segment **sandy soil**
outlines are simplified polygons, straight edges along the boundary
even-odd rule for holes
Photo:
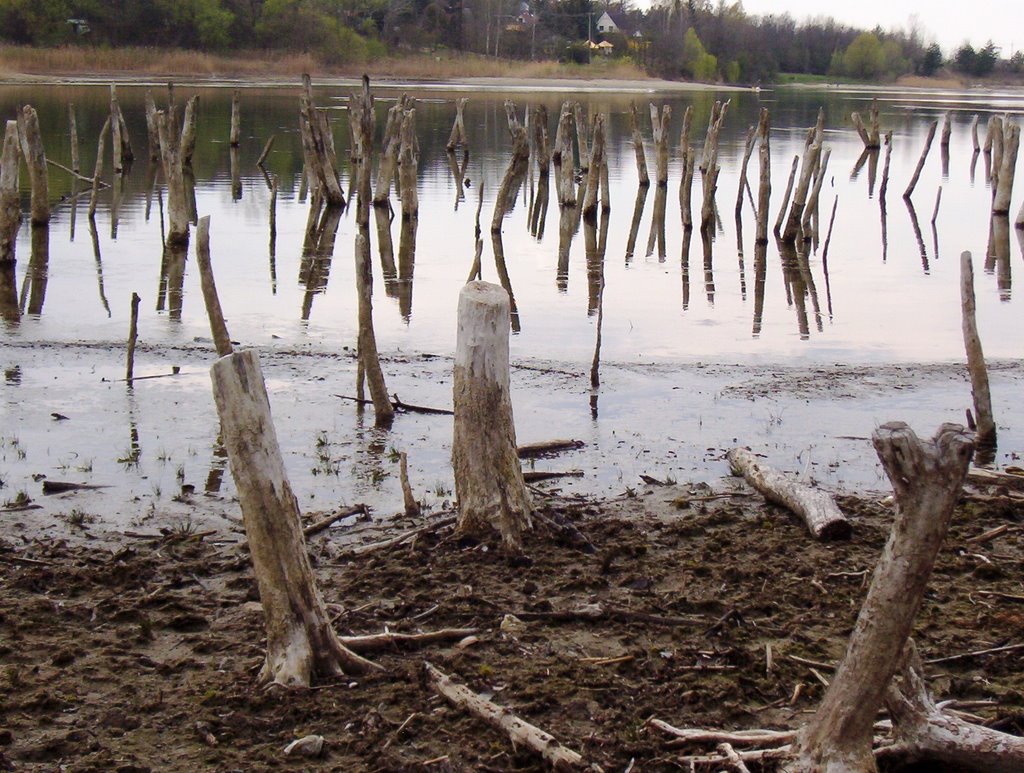
[[[19,537],[19,523],[30,514],[5,514],[0,559],[0,770],[134,771],[158,770],[519,771],[543,769],[528,752],[514,749],[505,737],[438,698],[422,676],[425,659],[609,769],[680,770],[679,755],[701,749],[672,750],[644,721],[655,716],[678,726],[791,728],[799,725],[824,692],[817,676],[791,656],[829,664],[841,656],[869,576],[891,524],[891,509],[877,498],[840,500],[855,525],[850,542],[816,544],[796,521],[732,480],[713,493],[707,486],[648,487],[611,501],[539,499],[548,514],[573,521],[594,545],[590,553],[537,534],[527,546],[528,560],[509,562],[494,543],[459,542],[441,528],[406,544],[354,558],[343,545],[381,539],[379,524],[352,519],[309,540],[323,592],[342,634],[475,627],[476,643],[374,653],[385,674],[319,683],[310,691],[261,690],[253,683],[262,655],[262,618],[239,526],[201,534],[187,529],[133,532],[119,545],[89,539],[90,523],[63,522],[61,533],[35,540]],[[914,632],[925,659],[970,652],[1024,640],[1024,616],[1018,611],[1024,555],[1021,503],[1004,494],[964,497]],[[1024,679],[1018,653],[1011,652],[928,666],[936,696],[963,701],[989,725],[1019,732],[1024,720]],[[322,756],[302,761],[283,756],[285,744],[309,733],[327,739]],[[968,540],[1000,524],[1011,527],[993,540],[972,543]],[[601,610],[597,620],[573,612]]]

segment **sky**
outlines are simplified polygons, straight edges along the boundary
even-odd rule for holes
[[[949,56],[966,40],[976,47],[984,46],[990,38],[1001,50],[1001,55],[1007,57],[1015,50],[1024,49],[1024,3],[1019,0],[916,0],[845,0],[841,2],[822,2],[818,0],[743,0],[743,8],[751,15],[781,14],[787,12],[797,20],[813,16],[827,15],[852,26],[869,29],[878,25],[887,30],[894,28],[908,29],[913,18],[925,42],[936,41]],[[648,7],[659,0],[635,0],[636,7]]]

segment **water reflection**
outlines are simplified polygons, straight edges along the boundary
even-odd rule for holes
[[[904,201],[910,218],[912,228],[921,258],[923,270],[926,275],[930,272],[929,257],[928,259],[927,249],[914,205],[909,197],[904,197]]]
[[[9,327],[15,327],[20,320],[20,307],[18,301],[16,281],[16,270],[14,261],[2,261],[0,265],[0,316]]]
[[[990,274],[994,269],[997,279],[997,287],[1000,300],[1006,302],[1011,301],[1011,286],[1010,241],[1010,225],[1008,216],[993,214],[990,226],[990,241],[986,263],[986,269]]]
[[[21,308],[23,313],[39,316],[42,312],[45,301],[49,269],[49,240],[50,236],[48,224],[38,225],[34,223],[31,227],[31,240],[32,246],[28,270],[23,280],[21,295]]]

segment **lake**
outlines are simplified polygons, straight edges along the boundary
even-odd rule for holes
[[[721,459],[706,463],[706,449],[741,433],[743,410],[712,438],[703,424],[731,410],[720,397],[728,381],[756,376],[760,369],[910,366],[963,361],[958,256],[966,249],[974,255],[979,329],[989,359],[1017,359],[1024,331],[1021,292],[1012,285],[1023,242],[1012,226],[1024,182],[1018,182],[1009,228],[992,227],[985,155],[972,159],[971,123],[978,116],[982,140],[989,115],[1021,112],[1024,95],[1008,92],[943,92],[845,88],[614,93],[581,85],[571,93],[541,88],[483,91],[422,85],[376,86],[378,137],[389,106],[405,91],[416,99],[420,152],[415,252],[393,273],[377,260],[377,230],[373,227],[375,331],[392,389],[409,403],[448,404],[457,296],[473,260],[477,196],[482,187],[483,279],[498,281],[489,223],[511,147],[503,100],[547,106],[552,141],[560,105],[566,98],[607,116],[611,208],[595,234],[581,225],[562,230],[553,185],[542,234],[531,233],[529,211],[537,190],[532,173],[502,225],[501,245],[518,312],[511,355],[522,371],[516,406],[521,441],[581,433],[603,450],[598,460],[581,457],[603,491],[615,488],[634,467],[687,476],[701,466],[721,473]],[[35,259],[27,217],[18,238],[14,290],[21,313],[8,309],[0,328],[6,373],[0,473],[12,491],[32,489],[31,474],[84,478],[127,488],[126,514],[135,496],[164,502],[197,467],[223,470],[204,361],[210,361],[209,330],[191,243],[188,261],[170,276],[162,263],[163,185],[147,159],[143,85],[122,84],[117,91],[136,154],[115,214],[109,190],[102,193],[93,229],[86,215],[88,196],[63,200],[54,206],[47,260]],[[287,87],[245,87],[241,91],[242,140],[234,162],[228,144],[231,88],[181,85],[176,97],[201,96],[194,163],[196,212],[211,217],[211,254],[231,337],[264,352],[279,431],[298,488],[316,489],[331,502],[371,494],[394,500],[396,474],[387,458],[391,449],[409,447],[415,482],[445,498],[450,427],[414,417],[385,437],[351,421],[352,410],[329,395],[353,393],[351,353],[355,346],[354,211],[343,214],[332,255],[303,255],[309,203],[302,194],[297,84]],[[820,238],[798,261],[782,255],[772,239],[763,261],[755,261],[753,204],[745,195],[739,220],[734,215],[745,136],[763,106],[771,110],[772,224],[795,156],[803,153],[805,134],[823,107],[830,160],[818,207]],[[68,103],[75,104],[83,174],[92,175],[98,133],[109,111],[109,89],[100,85],[0,85],[0,108],[9,119],[23,103],[38,109],[48,158],[70,167]],[[714,100],[731,99],[721,138],[717,225],[711,241],[686,237],[680,223],[678,138],[685,107],[695,108],[691,141],[699,150]],[[647,103],[672,106],[668,190],[640,190],[629,126],[629,102],[639,103],[652,177],[654,157]],[[746,369],[709,385],[697,432],[664,428],[659,403],[697,366]],[[863,146],[849,119],[853,109],[865,114],[877,96],[882,131],[893,131],[890,182],[884,203],[878,196],[883,154],[861,159]],[[317,87],[316,102],[329,111],[347,192],[349,184],[347,86]],[[141,297],[137,375],[160,375],[180,364],[180,377],[120,386],[132,293]],[[466,185],[458,186],[445,151],[458,97],[468,97]],[[948,155],[934,142],[910,205],[900,198],[920,155],[930,123],[949,113],[953,123]],[[599,419],[588,408],[586,377],[595,345],[598,295],[603,301],[601,356],[608,372]],[[270,136],[276,137],[265,167],[280,179],[275,240],[269,233],[270,189],[255,162]],[[956,379],[957,398],[927,413],[927,419],[963,416],[962,379]],[[75,190],[69,174],[50,168],[51,199],[67,197]],[[644,447],[692,444],[645,466],[635,462]],[[790,456],[815,437],[819,427],[793,421],[801,438],[781,441]],[[752,418],[763,442],[776,411]],[[400,214],[390,226],[396,250],[402,237]],[[757,150],[747,172],[757,197]],[[700,173],[693,184],[695,218],[699,219]],[[877,477],[867,452],[869,472],[853,475],[854,482]],[[48,414],[77,412],[70,422],[54,421]],[[867,402],[895,404],[873,392]],[[153,84],[159,105],[166,90]]]

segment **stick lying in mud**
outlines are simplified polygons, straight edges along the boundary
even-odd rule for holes
[[[397,394],[394,394],[391,404],[395,412],[402,412],[417,413],[431,415],[454,415],[452,410],[409,404],[400,400]],[[356,402],[362,405],[372,405],[374,401],[346,395],[335,394],[334,396],[340,399]]]
[[[360,504],[352,507],[343,509],[324,518],[304,528],[303,532],[306,539],[327,529],[336,522],[352,515],[367,514],[368,510],[366,504]]]
[[[374,634],[340,637],[343,643],[355,652],[364,653],[395,649],[402,647],[413,647],[438,642],[455,641],[480,633],[478,628],[457,628],[455,629],[443,629],[414,634],[393,632]]]
[[[538,754],[557,771],[581,769],[600,770],[597,766],[587,765],[582,756],[559,743],[553,736],[521,719],[507,709],[479,696],[465,686],[454,683],[451,678],[427,662],[424,667],[433,688],[455,706],[473,714],[507,735],[515,746],[523,746]]]
[[[533,458],[550,454],[554,454],[570,450],[575,450],[583,447],[586,445],[584,441],[572,439],[558,439],[553,440],[517,446],[517,454],[520,459]]]
[[[734,474],[742,475],[750,485],[763,494],[767,500],[791,510],[802,518],[813,536],[820,540],[849,539],[851,531],[850,523],[839,509],[833,497],[825,492],[799,483],[779,472],[759,462],[752,452],[738,448],[729,451],[727,457]]]

